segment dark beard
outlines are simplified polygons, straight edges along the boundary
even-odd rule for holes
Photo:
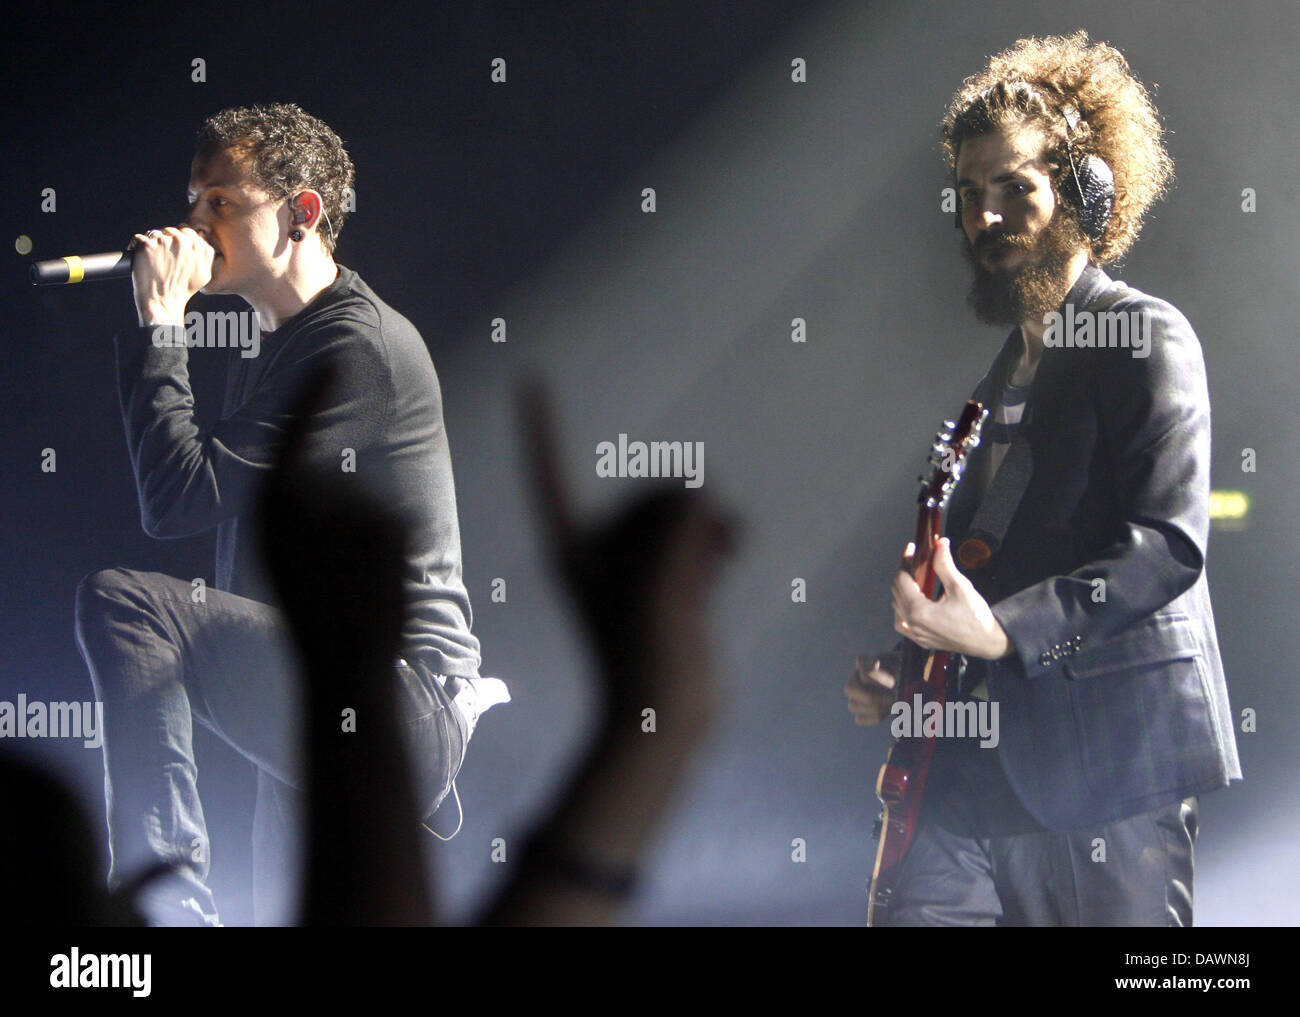
[[[1035,243],[1022,234],[988,233],[981,235],[973,246],[963,231],[963,252],[975,274],[967,300],[981,322],[989,324],[1017,324],[1026,319],[1041,319],[1045,314],[1058,310],[1070,290],[1069,264],[1078,249],[1087,244],[1076,221],[1059,207]],[[985,252],[1001,247],[1029,251],[1030,261],[1026,266],[1009,272],[999,268],[987,268],[981,260]]]

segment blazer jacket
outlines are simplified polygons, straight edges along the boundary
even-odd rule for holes
[[[982,663],[991,698],[999,703],[1000,757],[1008,780],[1030,812],[1048,828],[1065,829],[1115,820],[1226,785],[1242,775],[1205,572],[1210,484],[1210,411],[1204,364],[1198,339],[1184,316],[1169,303],[1125,287],[1090,263],[1070,291],[1062,308],[1066,335],[1083,342],[1116,341],[1121,323],[1130,329],[1128,346],[1047,345],[1030,388],[1021,426],[985,496],[990,444],[975,449],[948,513],[947,531],[957,552],[976,522],[1001,515],[1005,533],[981,534],[994,551],[983,567],[962,568],[987,601],[1014,646],[1011,657]],[[973,396],[994,405],[1024,345],[1016,329]]]

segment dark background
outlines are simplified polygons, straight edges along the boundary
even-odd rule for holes
[[[134,321],[127,283],[34,291],[25,281],[30,260],[121,247],[136,229],[180,220],[195,129],[205,115],[230,105],[295,100],[343,136],[357,167],[357,209],[342,232],[338,256],[422,330],[440,374],[456,472],[465,568],[487,672],[509,680],[516,700],[482,720],[459,783],[466,825],[451,843],[428,842],[446,915],[465,919],[504,872],[489,860],[493,837],[517,838],[563,778],[591,720],[589,663],[537,552],[512,409],[514,383],[539,371],[557,396],[571,480],[585,506],[609,506],[637,483],[595,477],[595,443],[618,437],[705,442],[705,487],[746,519],[744,546],[721,587],[718,629],[729,708],[655,851],[631,920],[646,923],[862,923],[873,852],[874,780],[888,732],[854,728],[840,693],[854,656],[892,641],[887,583],[912,525],[913,479],[938,421],[958,409],[1004,334],[975,324],[963,303],[968,279],[942,198],[936,123],[959,81],[1019,36],[1085,29],[1120,48],[1156,94],[1179,179],[1116,276],[1178,305],[1203,340],[1214,408],[1214,484],[1254,499],[1246,525],[1213,533],[1209,569],[1234,710],[1254,709],[1259,732],[1239,736],[1247,782],[1203,799],[1196,914],[1200,924],[1294,924],[1296,917],[1296,618],[1297,574],[1288,512],[1296,486],[1297,65],[1295,4],[1248,3],[1221,10],[1179,3],[698,3],[590,4],[97,6],[26,15],[11,28],[0,201],[4,369],[0,421],[4,551],[0,566],[0,699],[89,700],[90,683],[73,641],[73,593],[83,574],[118,563],[212,581],[211,536],[159,543],[142,534],[115,396],[111,332]],[[252,766],[201,731],[201,787],[214,841],[213,884],[226,922],[247,923]],[[75,784],[102,827],[101,754],[72,742],[13,742],[5,747],[39,756]],[[199,412],[219,398],[223,352],[191,351]],[[790,342],[791,318],[808,320],[808,343]],[[642,187],[656,188],[658,212],[640,212]],[[508,320],[508,342],[489,341],[494,317]],[[492,58],[507,60],[507,83],[489,81]],[[791,83],[793,58],[807,60],[808,83]],[[793,578],[807,580],[808,603],[791,603]],[[41,472],[42,449],[56,449],[58,472]],[[506,603],[490,602],[492,579],[506,580]],[[45,187],[57,190],[57,212],[39,209]],[[1242,473],[1242,449],[1256,449],[1257,471]],[[1258,211],[1241,211],[1245,187],[1256,190]],[[206,61],[206,82],[191,81],[192,59]],[[793,839],[806,841],[806,862],[791,861]]]

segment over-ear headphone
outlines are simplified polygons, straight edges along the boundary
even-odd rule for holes
[[[1113,172],[1104,159],[1092,154],[1085,155],[1076,161],[1071,140],[1081,121],[1079,111],[1072,106],[1064,106],[1061,111],[1067,123],[1067,154],[1069,158],[1075,187],[1079,197],[1079,216],[1081,229],[1090,240],[1097,243],[1103,237],[1113,210],[1115,192]],[[959,229],[963,228],[959,196],[954,225]]]
[[[1069,105],[1061,109],[1068,125],[1067,148],[1077,192],[1080,200],[1080,225],[1084,233],[1094,242],[1100,241],[1110,220],[1115,198],[1114,176],[1110,167],[1101,157],[1092,154],[1084,155],[1076,164],[1071,139],[1081,120],[1078,110]]]

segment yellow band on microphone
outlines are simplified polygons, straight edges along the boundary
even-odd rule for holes
[[[67,263],[69,274],[68,283],[77,283],[84,280],[84,267],[81,257],[77,256],[69,256],[62,259]]]

